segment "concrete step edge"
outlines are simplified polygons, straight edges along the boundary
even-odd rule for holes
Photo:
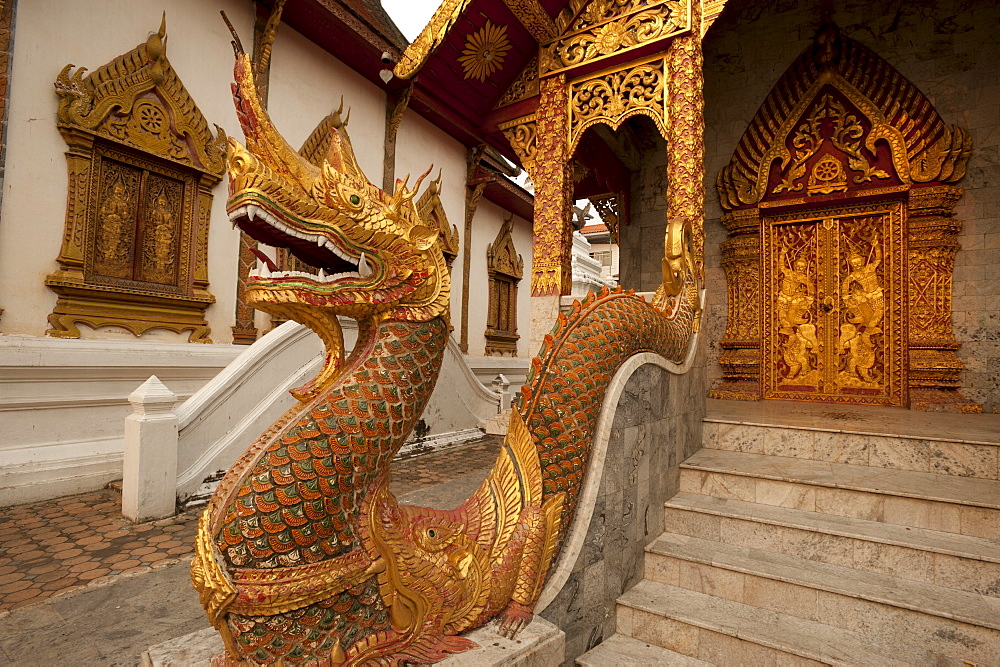
[[[619,634],[614,634],[596,647],[578,657],[575,663],[581,667],[595,667],[608,665],[625,666],[631,667],[636,666],[701,667],[713,664],[662,647]]]
[[[924,528],[906,526],[805,510],[682,492],[677,494],[665,503],[664,507],[810,531],[891,545],[985,562],[1000,563],[1000,541],[954,533],[947,533]]]
[[[944,656],[905,646],[886,646],[873,642],[847,630],[767,610],[648,580],[643,580],[617,599],[620,605],[639,610],[798,656],[830,664],[870,664],[891,665],[939,664]]]
[[[647,555],[661,555],[855,598],[1000,631],[1000,598],[993,598],[979,594],[857,569],[805,559],[799,557],[697,538],[664,533],[646,548]]]
[[[800,484],[927,500],[1000,510],[1000,481],[978,478],[970,478],[865,466],[711,449],[702,449],[680,464],[681,471],[690,470],[772,480]],[[785,469],[784,473],[774,471],[780,468]]]
[[[749,422],[717,417],[705,417],[702,422],[767,429],[771,428],[778,429],[842,434],[849,437],[856,436],[871,437],[894,438],[912,440],[930,440],[934,442],[1000,447],[1000,440],[996,441],[956,438],[945,434],[922,435],[887,433],[881,431],[837,428],[827,428],[811,426],[764,423],[760,422]]]

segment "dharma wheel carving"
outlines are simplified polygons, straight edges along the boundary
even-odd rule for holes
[[[980,411],[959,393],[961,364],[951,325],[951,292],[959,223],[952,212],[963,191],[956,183],[963,178],[972,143],[965,129],[947,126],[924,95],[875,53],[828,26],[783,75],[750,123],[729,164],[719,174],[717,184],[729,239],[721,245],[728,286],[728,317],[721,358],[723,381],[709,394],[715,398],[754,400],[768,398]]]
[[[84,77],[84,67],[74,72],[68,64],[54,82],[59,101],[57,126],[68,146],[69,186],[65,232],[56,270],[45,282],[59,297],[49,319],[52,328],[46,333],[59,337],[80,337],[79,323],[95,328],[110,325],[124,329],[138,336],[153,328],[189,333],[192,341],[211,342],[204,310],[215,300],[208,290],[207,245],[213,187],[220,182],[225,167],[226,141],[221,127],[214,134],[167,60],[165,18],[159,30],[139,46]]]

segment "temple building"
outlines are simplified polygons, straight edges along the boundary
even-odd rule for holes
[[[232,97],[234,31],[252,57],[263,104],[281,135],[317,168],[331,149],[331,128],[346,125],[361,170],[388,193],[425,175],[414,202],[441,245],[451,276],[449,357],[419,434],[452,445],[474,430],[506,426],[511,402],[561,314],[580,312],[574,294],[610,281],[678,311],[685,270],[698,281],[698,306],[683,363],[643,355],[601,381],[608,390],[590,465],[603,470],[580,497],[576,523],[539,599],[536,664],[929,664],[944,660],[992,665],[1000,653],[1000,47],[1000,5],[991,0],[961,2],[686,0],[444,0],[418,38],[409,43],[377,0],[205,0],[84,2],[0,0],[0,88],[3,126],[0,184],[0,507],[96,489],[121,477],[130,394],[153,374],[180,400],[177,484],[166,489],[168,505],[197,501],[291,400],[286,392],[323,357],[316,337],[252,308],[243,300],[251,274],[315,275],[306,262],[241,232],[227,213],[226,136],[243,141]],[[573,280],[573,203],[586,199],[606,226],[586,225],[593,281]],[[579,342],[582,355],[601,354],[599,339]]]

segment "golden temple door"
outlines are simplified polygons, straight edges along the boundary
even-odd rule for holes
[[[832,210],[819,210],[764,216],[763,262],[766,290],[764,314],[763,385],[764,398],[824,401],[898,406],[905,405],[905,301],[902,296],[905,216],[902,203],[882,203]]]

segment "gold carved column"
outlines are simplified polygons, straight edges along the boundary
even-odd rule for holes
[[[719,362],[723,369],[724,381],[709,393],[709,397],[721,399],[752,400],[760,399],[761,365],[761,305],[763,297],[761,293],[760,219],[756,209],[747,209],[725,213],[721,219],[731,237],[722,244],[722,266],[727,280],[727,324],[725,333],[720,345],[722,352]]]
[[[673,38],[667,50],[665,62],[667,77],[667,167],[668,205],[667,214],[668,220],[681,219],[691,222],[693,235],[692,244],[697,266],[703,277],[704,265],[704,125],[703,58],[700,31],[696,30]],[[697,26],[700,20],[701,2],[692,2],[692,24]]]
[[[963,188],[951,184],[911,189],[908,202],[909,216],[908,288],[909,324],[909,387],[911,407],[924,410],[945,407],[964,412],[981,412],[980,406],[965,400],[957,390],[961,387],[961,372],[965,367],[955,353],[960,347],[954,336],[952,326],[952,296],[955,259],[959,249],[958,236],[963,223],[954,219],[954,208],[963,193]]]
[[[540,80],[540,103],[536,114],[535,159],[529,171],[535,190],[534,230],[531,296],[558,296],[570,293],[572,285],[571,264],[571,236],[572,184],[568,137],[569,124],[567,114],[568,90],[565,76],[561,74]]]

